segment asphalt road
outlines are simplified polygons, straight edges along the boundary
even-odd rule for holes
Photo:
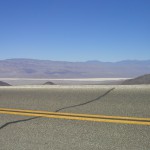
[[[123,124],[117,123],[86,121],[65,119],[47,118],[31,116],[24,116],[5,114],[0,114],[0,150],[22,150],[26,149],[30,150],[45,150],[49,149],[54,150],[86,149],[109,150],[109,149],[120,150],[148,150],[150,147],[150,125]],[[145,118],[150,118],[150,86],[53,86],[39,87],[18,87],[0,88],[0,108],[6,108],[36,110],[55,112],[58,111],[59,113],[64,112],[70,113],[91,114],[118,116],[123,116]]]

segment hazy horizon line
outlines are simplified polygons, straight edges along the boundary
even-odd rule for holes
[[[0,61],[11,60],[33,60],[48,61],[52,61],[67,62],[99,62],[110,63],[114,63],[128,61],[150,61],[150,59],[126,59],[111,61],[102,61],[104,60],[91,59],[82,61],[76,60],[78,61],[72,60],[61,60],[47,59],[33,58],[25,58],[18,57],[14,58],[10,58],[0,59]]]

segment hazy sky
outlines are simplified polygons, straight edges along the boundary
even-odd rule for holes
[[[15,58],[24,58],[45,59],[56,60],[79,61],[93,60],[108,61],[116,61],[128,59],[150,59],[150,0],[0,0],[0,59]]]

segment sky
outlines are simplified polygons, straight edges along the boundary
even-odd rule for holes
[[[111,62],[125,60],[150,60],[150,0],[0,0],[0,59],[21,58],[26,58],[50,60],[71,61],[82,61],[95,60]]]

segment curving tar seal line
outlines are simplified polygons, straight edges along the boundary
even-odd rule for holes
[[[99,100],[104,97],[116,88],[113,88],[109,90],[102,95],[92,100],[82,103],[74,105],[61,108],[55,111],[56,112],[58,112],[62,110],[71,108],[80,106],[85,105],[89,103],[91,103],[95,101]],[[29,121],[34,119],[41,118],[39,117],[31,117],[33,118],[29,118],[27,119],[14,121],[5,123],[4,125],[0,126],[0,130],[11,124],[16,124],[17,123]]]
[[[62,110],[71,108],[80,106],[85,105],[89,103],[91,103],[95,101],[99,100],[104,97],[116,88],[113,88],[109,90],[102,95],[92,100],[82,103],[74,105],[61,108],[55,111],[56,112],[58,112]]]
[[[22,122],[28,121],[39,118],[40,117],[31,117],[33,118],[23,119],[25,120],[20,120],[9,122],[6,123],[0,127],[0,129],[2,129],[11,124],[14,124]]]

